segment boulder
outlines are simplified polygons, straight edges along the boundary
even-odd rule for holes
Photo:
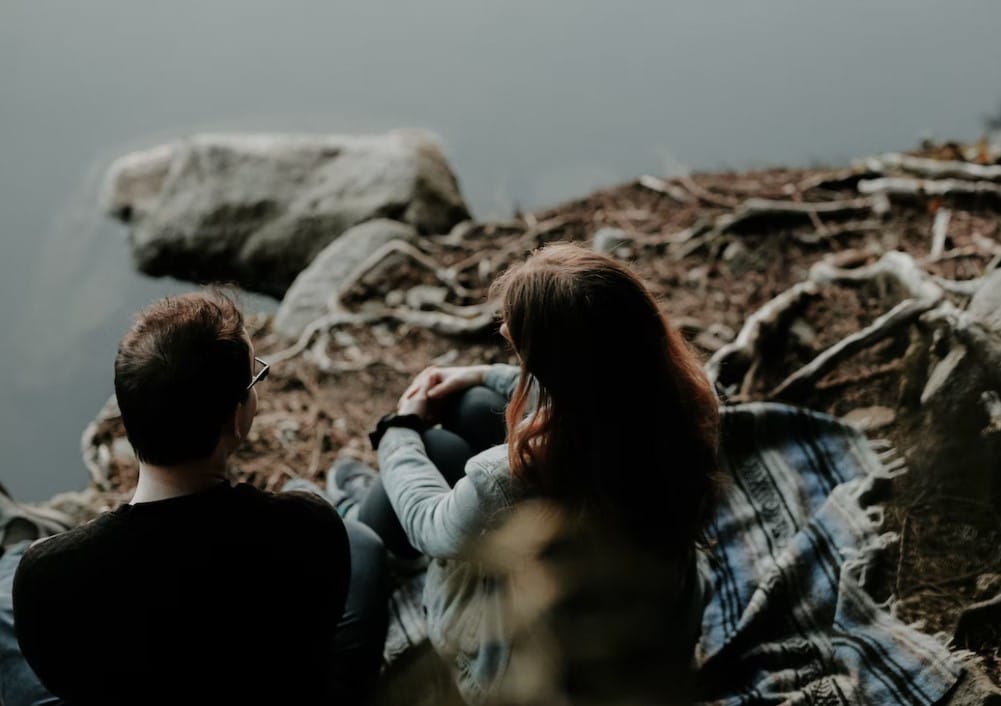
[[[327,246],[296,278],[287,292],[274,318],[274,329],[283,336],[293,339],[297,339],[310,323],[330,311],[332,302],[343,294],[348,279],[360,265],[381,247],[392,240],[411,242],[417,238],[417,231],[412,227],[403,223],[386,219],[376,219],[351,228]]]
[[[356,137],[273,134],[204,134],[121,157],[109,169],[102,197],[105,210],[130,226],[130,240],[137,268],[152,276],[168,275],[186,280],[231,282],[250,290],[281,297],[295,278],[325,246],[351,227],[379,217],[396,219],[423,233],[444,233],[470,216],[453,171],[432,135],[419,131],[395,131],[385,135]]]

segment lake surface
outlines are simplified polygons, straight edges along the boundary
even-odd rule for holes
[[[123,231],[97,210],[97,194],[104,167],[120,153],[202,130],[372,132],[407,126],[430,128],[442,137],[476,216],[484,218],[551,204],[648,172],[845,162],[854,156],[912,147],[922,135],[969,140],[980,136],[985,117],[1001,107],[1001,2],[897,0],[805,3],[800,0],[760,0],[756,2],[535,0],[389,2],[385,0],[179,0],[157,4],[120,0],[5,0],[0,6],[0,479],[19,499],[38,500],[88,482],[79,454],[80,432],[112,391],[112,355],[134,312],[156,297],[189,289],[184,283],[144,279],[132,271]]]

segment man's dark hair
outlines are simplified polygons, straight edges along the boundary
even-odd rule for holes
[[[121,341],[115,361],[115,391],[127,435],[139,459],[150,464],[169,466],[205,458],[211,454],[219,440],[224,423],[247,396],[247,387],[252,375],[249,346],[244,337],[244,319],[234,302],[220,292],[210,291],[167,298],[151,305],[141,312],[132,328]]]

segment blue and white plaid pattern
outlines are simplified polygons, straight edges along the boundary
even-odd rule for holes
[[[781,405],[756,403],[725,408],[721,457],[723,468],[732,481],[711,528],[716,544],[709,569],[714,592],[704,613],[703,632],[696,654],[705,695],[715,704],[932,704],[941,699],[956,681],[961,670],[946,648],[935,640],[908,627],[877,606],[863,588],[866,569],[874,553],[891,538],[880,534],[880,511],[868,505],[869,497],[888,476],[863,434],[833,417]]]

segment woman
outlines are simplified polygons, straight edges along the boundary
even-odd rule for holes
[[[362,503],[358,518],[374,527],[395,555],[422,552],[432,558],[424,594],[431,640],[439,652],[456,663],[459,688],[468,700],[477,701],[489,694],[507,667],[510,645],[496,576],[468,553],[468,547],[525,501],[537,497],[557,504],[573,522],[584,523],[671,568],[673,590],[664,599],[676,604],[677,624],[664,627],[674,654],[689,661],[698,632],[703,588],[695,567],[697,550],[717,489],[715,457],[719,418],[716,397],[696,358],[676,331],[669,327],[652,296],[634,274],[612,258],[566,243],[547,246],[500,276],[490,293],[501,301],[502,333],[519,357],[520,365],[431,368],[419,374],[400,400],[397,413],[382,420],[372,438],[378,449],[380,481]]]

